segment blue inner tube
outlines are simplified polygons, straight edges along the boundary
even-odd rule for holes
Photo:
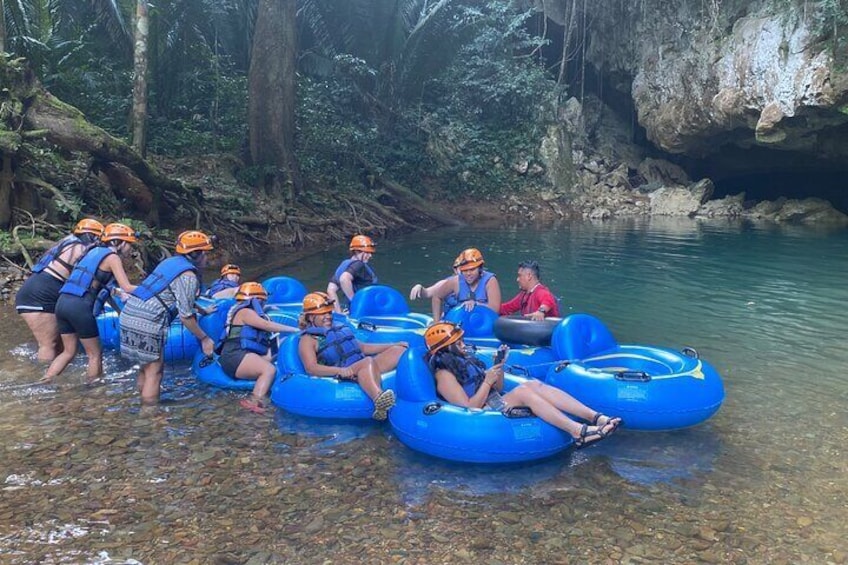
[[[218,362],[218,356],[206,357],[202,351],[198,351],[195,355],[192,365],[192,370],[198,380],[208,385],[225,389],[245,391],[252,391],[256,381],[244,379],[235,379],[226,374]]]
[[[396,436],[408,447],[433,456],[456,461],[480,463],[506,463],[535,460],[552,456],[570,446],[573,441],[570,435],[535,416],[510,418],[498,411],[470,409],[452,405],[437,398],[434,378],[424,360],[424,348],[411,349],[402,357],[397,370],[396,391],[398,398],[397,404],[389,413],[389,419]],[[526,379],[508,374],[505,379],[505,389],[510,390]]]
[[[609,330],[596,318],[582,313],[568,316],[556,329],[552,339],[553,348],[559,359],[569,361],[549,370],[546,382],[567,392],[595,410],[624,418],[627,428],[635,430],[665,430],[683,428],[699,424],[710,417],[721,407],[725,394],[722,379],[715,369],[691,350],[688,354],[661,347],[642,345],[618,345]]]
[[[277,361],[277,377],[271,389],[271,401],[276,405],[291,413],[310,417],[334,419],[370,419],[374,409],[373,402],[356,382],[342,382],[335,378],[319,377],[307,374],[304,369],[298,353],[300,334],[295,334],[288,337],[281,343]],[[383,375],[382,387],[387,390],[394,388],[394,371]]]

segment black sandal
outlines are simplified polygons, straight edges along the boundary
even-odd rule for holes
[[[607,433],[611,433],[621,425],[624,423],[622,418],[618,417],[611,417],[604,414],[600,412],[596,412],[591,421],[591,425],[602,427],[612,424],[614,429]],[[607,418],[607,422],[602,425],[598,422],[602,418]]]
[[[601,426],[597,426],[594,430],[589,430],[589,424],[582,424],[579,437],[574,440],[575,449],[580,449],[596,443],[608,437],[616,430],[616,426],[606,433]],[[605,426],[611,425],[609,422]],[[596,437],[597,435],[597,439],[589,439]]]

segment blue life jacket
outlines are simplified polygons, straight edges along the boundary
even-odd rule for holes
[[[239,283],[222,277],[214,281],[203,293],[204,296],[211,298],[217,293],[223,290],[238,287]]]
[[[460,302],[456,293],[451,292],[450,294],[443,299],[443,315],[456,306],[460,305]]]
[[[431,360],[430,364],[431,370],[445,369],[453,374],[465,393],[470,398],[478,391],[485,377],[485,366],[476,358],[463,355],[457,355],[449,351],[443,351],[436,354],[435,358]]]
[[[352,265],[356,263],[361,263],[365,268],[368,275],[364,278],[353,278],[353,286],[354,292],[358,292],[362,288],[378,284],[378,278],[375,272],[368,263],[352,258],[343,260],[335,271],[331,281],[340,287],[340,276]]]
[[[241,349],[261,355],[265,355],[268,351],[270,346],[270,332],[253,327],[249,325],[237,325],[232,323],[237,313],[241,310],[248,307],[252,308],[261,318],[269,320],[259,300],[254,298],[244,301],[240,301],[233,305],[227,315],[227,322],[223,331],[221,339],[223,343],[230,341],[238,340]]]
[[[95,280],[98,268],[103,261],[110,255],[115,253],[114,248],[105,246],[97,246],[87,252],[78,262],[65,283],[60,290],[60,294],[68,294],[81,297],[93,291],[92,285]],[[103,287],[113,278],[113,274],[108,280],[101,281]]]
[[[353,332],[349,327],[343,324],[335,324],[330,328],[310,326],[301,332],[316,337],[318,341],[318,347],[316,353],[318,361],[323,365],[338,367],[347,367],[366,357],[360,349]]]
[[[472,291],[466,280],[462,275],[458,275],[458,285],[459,291],[457,297],[458,302],[461,303],[469,300],[473,300],[482,304],[488,303],[488,299],[486,286],[489,280],[496,276],[492,273],[483,269],[476,290]]]
[[[74,264],[71,264],[59,258],[62,253],[69,247],[75,244],[80,244],[84,246],[83,254],[88,252],[92,247],[96,246],[98,242],[96,239],[86,245],[77,235],[71,234],[61,240],[46,252],[32,268],[32,273],[38,273],[44,271],[53,261],[57,261],[70,272],[74,269]],[[52,269],[48,269],[52,272],[64,280],[64,277]]]
[[[177,312],[175,306],[168,308],[165,303],[159,295],[168,288],[170,284],[185,272],[190,271],[197,275],[197,267],[183,255],[175,255],[164,260],[141,282],[133,292],[132,295],[143,301],[147,301],[151,298],[156,297],[163,306],[168,310],[171,321],[176,317]]]

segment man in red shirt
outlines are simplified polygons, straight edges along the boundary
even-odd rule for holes
[[[518,267],[517,281],[520,291],[515,297],[501,305],[499,311],[499,315],[508,315],[518,313],[537,322],[549,317],[559,317],[559,309],[557,300],[546,286],[539,281],[539,264],[535,261],[522,261]]]

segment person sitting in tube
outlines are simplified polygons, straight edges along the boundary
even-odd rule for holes
[[[485,263],[482,253],[477,248],[468,248],[461,253],[455,265],[459,272],[456,276],[451,277],[442,284],[437,283],[432,291],[434,320],[440,320],[446,309],[446,303],[451,294],[455,295],[457,302],[470,311],[478,305],[487,307],[498,313],[501,305],[501,290],[495,275],[483,268]]]
[[[375,252],[375,244],[370,237],[363,235],[354,235],[349,245],[350,257],[339,264],[328,284],[327,293],[334,302],[334,311],[342,313],[342,299],[348,305],[353,298],[354,294],[361,289],[378,283],[378,277],[369,262]],[[343,293],[340,298],[337,292],[341,289]]]
[[[113,223],[106,226],[101,237],[101,244],[88,250],[78,262],[60,291],[55,310],[56,318],[64,349],[52,362],[41,381],[46,383],[62,373],[77,353],[77,341],[81,343],[88,359],[87,374],[87,383],[91,384],[102,376],[102,349],[95,312],[100,309],[96,303],[108,294],[116,281],[121,291],[129,293],[136,289],[136,285],[130,283],[120,258],[130,255],[131,245],[138,242],[138,233],[129,226],[119,223]]]
[[[225,264],[220,271],[220,278],[216,279],[205,291],[203,295],[208,298],[232,298],[238,292],[241,275],[241,271],[239,266],[234,264]]]
[[[560,317],[559,308],[557,300],[546,286],[539,281],[539,264],[535,261],[523,261],[518,264],[517,281],[520,291],[515,297],[500,306],[499,315],[509,315],[518,313],[527,318],[537,321],[541,321],[548,317]]]
[[[488,408],[509,414],[516,408],[527,407],[538,417],[572,436],[576,447],[580,448],[608,437],[623,423],[621,418],[608,416],[591,409],[563,391],[533,378],[504,393],[504,364],[506,352],[496,358],[497,363],[487,370],[483,363],[466,349],[462,339],[464,331],[456,325],[448,322],[439,322],[426,329],[424,336],[427,352],[425,358],[435,377],[438,396],[456,406],[475,408]],[[567,413],[585,421],[581,423],[569,418]]]
[[[299,322],[302,336],[299,343],[299,356],[308,374],[323,377],[335,377],[342,381],[356,382],[374,403],[373,419],[384,421],[396,401],[394,391],[382,389],[381,374],[395,369],[401,356],[408,346],[405,342],[382,344],[368,344],[358,341],[349,327],[343,324],[334,324],[332,317],[334,309],[333,300],[324,292],[312,292],[303,299],[303,310]]]
[[[439,312],[439,318],[433,318],[438,320],[448,311],[460,304],[456,293],[449,291],[447,295],[443,298],[439,298],[442,289],[445,285],[449,284],[452,279],[460,274],[459,267],[463,261],[464,256],[461,252],[454,261],[452,267],[453,275],[444,278],[425,288],[422,284],[415,284],[411,289],[409,295],[409,299],[413,301],[422,298],[430,298],[432,309],[434,313]]]
[[[242,407],[255,413],[264,413],[266,409],[266,397],[276,375],[276,368],[271,361],[272,353],[271,332],[297,332],[298,328],[272,322],[265,313],[264,304],[268,297],[267,291],[258,282],[245,282],[239,286],[235,295],[237,302],[229,310],[221,341],[218,348],[220,366],[226,374],[235,379],[255,380],[252,396],[239,401]]]

